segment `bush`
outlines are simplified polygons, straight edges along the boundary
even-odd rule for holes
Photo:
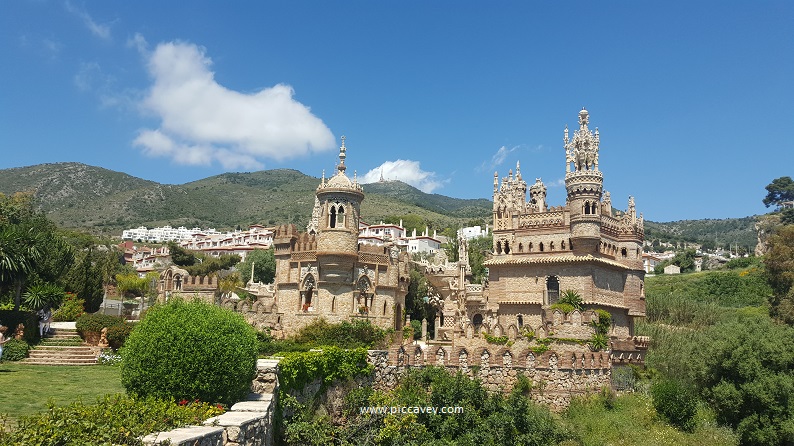
[[[108,327],[107,338],[110,345],[114,350],[120,349],[125,343],[133,328],[133,324],[122,320],[122,323]]]
[[[11,339],[4,344],[2,359],[12,361],[19,361],[26,358],[30,349],[29,345],[24,341],[15,339]]]
[[[140,437],[156,432],[193,424],[200,424],[203,420],[224,413],[222,408],[205,403],[184,401],[180,404],[172,401],[159,400],[151,398],[143,399],[136,399],[121,395],[103,397],[94,404],[87,404],[76,402],[64,407],[56,407],[51,402],[47,412],[21,418],[16,429],[10,432],[0,431],[0,444],[7,445],[32,444],[41,445],[84,445],[93,444],[136,445],[142,444]]]
[[[75,324],[76,330],[82,334],[92,332],[101,332],[102,328],[109,327],[117,325],[121,325],[125,323],[124,319],[117,316],[107,315],[100,313],[95,313],[93,314],[84,314],[77,319]]]
[[[697,400],[693,392],[688,389],[677,381],[673,380],[662,380],[653,384],[651,388],[651,394],[653,401],[653,405],[657,412],[673,425],[685,431],[692,432],[695,426],[695,416],[697,413]]]
[[[121,373],[123,386],[132,394],[165,398],[208,401],[231,404],[240,400],[248,393],[255,371],[257,357],[256,336],[254,330],[240,315],[224,309],[197,301],[187,302],[173,298],[168,304],[152,307],[132,331],[122,352],[124,358]]]
[[[65,298],[61,305],[53,314],[53,320],[58,322],[67,321],[75,321],[84,314],[84,308],[85,300],[77,297],[77,295],[72,293],[67,293]]]
[[[374,325],[368,320],[355,320],[351,322],[345,321],[338,324],[329,324],[325,319],[319,319],[302,328],[294,340],[299,343],[310,344],[315,346],[332,345],[344,348],[356,348],[360,347],[371,348],[383,342],[386,337],[386,331]]]

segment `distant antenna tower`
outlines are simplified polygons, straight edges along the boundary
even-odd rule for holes
[[[380,182],[382,183],[386,181],[385,180],[383,176],[383,168],[381,168],[380,176],[379,181]]]

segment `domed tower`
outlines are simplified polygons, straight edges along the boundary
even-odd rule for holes
[[[358,254],[358,244],[360,205],[364,198],[363,188],[357,181],[355,175],[352,181],[345,174],[346,167],[345,162],[346,156],[345,137],[343,136],[339,156],[339,163],[336,168],[336,173],[327,182],[324,176],[316,191],[316,202],[315,206],[319,208],[313,214],[318,217],[310,225],[316,227],[317,253],[318,257],[331,255],[341,257],[350,257],[351,268]]]
[[[341,253],[357,254],[358,243],[360,205],[364,198],[363,189],[355,177],[352,181],[345,175],[346,167],[345,163],[346,155],[345,137],[343,136],[339,156],[339,163],[336,167],[336,173],[326,181],[324,176],[316,191],[316,203],[319,207],[318,218],[316,223],[318,252]]]
[[[564,132],[564,145],[566,152],[566,171],[565,182],[567,193],[567,202],[570,212],[571,234],[571,243],[574,254],[591,254],[597,257],[600,238],[601,210],[600,200],[603,190],[603,175],[598,169],[599,134],[597,127],[594,133],[588,128],[589,120],[589,112],[583,108],[579,113],[579,122],[580,128],[574,132],[573,140],[569,138],[567,125]]]

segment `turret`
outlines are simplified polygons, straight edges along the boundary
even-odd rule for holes
[[[571,243],[575,253],[597,255],[600,238],[601,210],[600,200],[603,192],[603,175],[598,169],[598,154],[600,141],[597,129],[595,133],[589,130],[589,113],[583,108],[579,114],[579,129],[575,131],[572,139],[568,139],[568,131],[566,126],[564,138],[566,155],[566,171],[565,182],[567,193],[567,200],[570,211],[571,231]]]
[[[357,255],[360,211],[360,205],[364,198],[363,188],[357,181],[356,177],[351,181],[345,174],[346,167],[345,163],[346,155],[345,139],[343,135],[336,175],[321,183],[316,192],[317,204],[319,208],[316,225],[318,254],[327,253]]]

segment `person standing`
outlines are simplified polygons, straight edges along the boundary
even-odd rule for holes
[[[10,339],[6,338],[5,335],[7,331],[7,327],[3,326],[0,326],[0,360],[2,359],[3,349],[4,344]]]

